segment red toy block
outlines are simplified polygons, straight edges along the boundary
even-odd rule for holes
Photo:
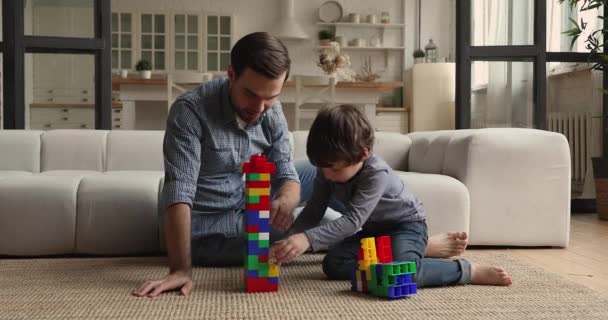
[[[264,263],[262,262],[268,262],[269,258],[267,254],[265,255],[259,255],[258,258],[258,262]]]
[[[267,163],[265,155],[252,155],[250,158],[250,162],[243,163],[242,168],[242,173],[274,173],[276,169],[274,163],[268,162]]]
[[[246,229],[247,229],[247,233],[259,233],[259,226],[255,225],[248,225]]]
[[[376,237],[376,252],[379,264],[380,263],[388,263],[393,262],[392,251],[390,236],[383,236],[381,237]]]
[[[270,203],[248,204],[250,203],[246,204],[246,210],[270,210]]]
[[[246,187],[249,188],[269,188],[271,187],[270,182],[271,181],[246,181]]]
[[[247,278],[247,282],[246,286],[247,288],[247,292],[267,292],[278,291],[278,284],[273,284],[269,283],[269,278]]]
[[[362,260],[364,259],[364,255],[363,250],[362,248],[359,248],[357,252],[357,254],[358,260]]]
[[[259,196],[259,203],[257,204],[253,204],[247,203],[246,205],[246,209],[249,210],[270,210],[270,197],[268,196]]]

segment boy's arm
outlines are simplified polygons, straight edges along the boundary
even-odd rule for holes
[[[355,191],[346,207],[342,217],[323,225],[304,231],[307,236],[314,251],[319,249],[328,247],[357,232],[367,220],[375,209],[385,190],[389,175],[387,171],[376,171],[374,172],[362,172],[363,176],[359,177],[360,182],[354,189]]]
[[[314,181],[313,190],[311,197],[298,217],[289,231],[288,234],[293,234],[305,231],[318,225],[324,215],[327,208],[330,195],[330,193],[328,181],[323,178],[321,173],[318,173]]]

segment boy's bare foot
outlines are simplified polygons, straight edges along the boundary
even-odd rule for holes
[[[428,244],[425,257],[446,258],[461,255],[465,251],[468,241],[468,234],[465,232],[447,232],[431,236],[428,241]]]
[[[471,263],[471,284],[483,285],[487,285],[508,286],[512,283],[512,279],[510,275],[503,268],[499,267],[488,266]]]

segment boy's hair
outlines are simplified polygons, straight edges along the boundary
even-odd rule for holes
[[[318,113],[309,131],[307,142],[307,155],[312,164],[318,167],[329,167],[339,161],[344,161],[349,165],[359,162],[365,154],[365,149],[368,149],[371,153],[374,142],[374,129],[365,115],[352,105],[344,104],[346,105],[324,107]]]
[[[234,70],[236,78],[240,76],[247,67],[254,71],[272,79],[277,79],[283,72],[287,72],[286,80],[289,75],[291,61],[287,49],[282,42],[278,39],[265,32],[257,32],[249,34],[238,40],[231,51],[231,64]]]

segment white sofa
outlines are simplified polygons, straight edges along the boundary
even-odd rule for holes
[[[162,131],[116,131],[82,130],[20,131],[0,130],[0,255],[29,256],[67,254],[102,254],[113,255],[158,253],[164,250],[158,201],[163,183]],[[567,246],[569,238],[570,200],[570,161],[568,143],[562,135],[538,130],[505,128],[411,133],[406,135],[378,131],[374,151],[381,156],[404,178],[408,185],[421,199],[426,207],[430,233],[454,230],[469,231],[471,245]],[[295,159],[305,159],[306,132],[294,132],[291,136]]]

